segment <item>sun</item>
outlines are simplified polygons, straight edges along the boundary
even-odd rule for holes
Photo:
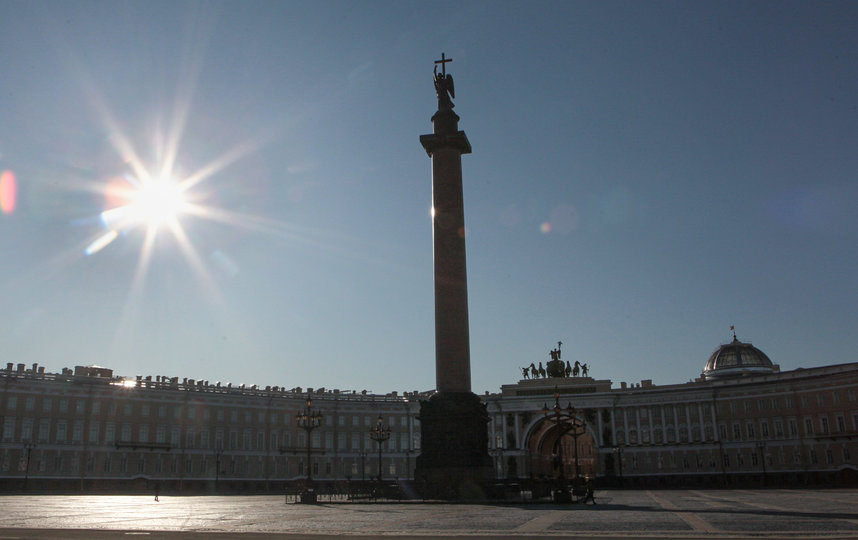
[[[187,205],[184,191],[177,182],[168,177],[142,183],[135,189],[129,192],[128,212],[130,220],[148,228],[158,228],[172,224],[187,210]]]
[[[96,253],[114,241],[120,234],[133,229],[143,229],[152,239],[160,229],[168,228],[175,235],[181,235],[180,218],[192,207],[186,197],[187,186],[168,175],[152,177],[145,173],[143,181],[129,175],[109,181],[105,191],[105,204],[107,208],[99,215],[106,232],[89,244],[86,250],[87,256]]]

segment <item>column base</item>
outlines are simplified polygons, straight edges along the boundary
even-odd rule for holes
[[[439,392],[426,401],[421,401],[420,417],[421,429],[421,453],[416,460],[415,480],[424,497],[451,499],[487,499],[487,491],[494,478],[492,460],[488,453],[488,440],[487,431],[488,415],[485,406],[476,395],[470,392]]]

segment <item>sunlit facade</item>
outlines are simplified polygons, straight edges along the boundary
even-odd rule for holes
[[[161,489],[194,491],[279,490],[302,481],[310,466],[317,482],[356,481],[378,477],[378,446],[368,435],[380,415],[391,430],[391,438],[382,444],[381,474],[384,479],[408,478],[413,470],[414,449],[419,448],[418,395],[372,395],[361,392],[315,389],[220,385],[202,381],[155,376],[129,380],[113,377],[110,369],[80,366],[58,374],[44,373],[44,368],[7,365],[0,375],[3,381],[3,429],[0,438],[0,478],[7,489],[54,489],[98,491]],[[308,395],[313,399],[313,409],[323,414],[320,427],[309,433],[297,426],[295,416],[305,407]],[[307,463],[308,441],[311,459]]]
[[[311,467],[313,479],[322,487],[367,481],[378,477],[378,445],[369,435],[380,416],[392,435],[381,447],[381,477],[389,481],[411,479],[420,445],[419,402],[430,393],[374,395],[355,391],[226,385],[173,377],[116,378],[110,369],[87,365],[47,374],[43,367],[8,364],[0,370],[2,425],[0,437],[0,490],[141,491],[155,488],[196,492],[233,491],[268,492],[300,486]],[[527,379],[503,386],[499,393],[482,395],[489,417],[488,434],[498,482],[529,484],[586,476],[613,485],[745,485],[850,484],[858,479],[858,362],[782,372],[759,350],[737,340],[713,352],[700,377],[688,383],[659,386],[647,380],[633,385],[577,376]],[[578,436],[559,436],[560,428],[542,412],[554,404],[558,404],[585,425]],[[313,409],[323,414],[319,427],[308,433],[295,422],[310,395]]]

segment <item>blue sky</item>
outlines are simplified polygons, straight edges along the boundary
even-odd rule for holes
[[[562,339],[565,359],[587,363],[594,378],[671,384],[697,377],[712,350],[731,339],[730,325],[786,369],[855,361],[858,344],[858,177],[858,6],[847,2],[0,2],[0,170],[5,177],[0,216],[0,332],[4,362],[40,363],[50,371],[81,364],[103,364],[123,375],[162,375],[251,384],[382,391],[427,390],[434,386],[434,353],[430,162],[417,138],[431,131],[433,61],[446,52],[456,84],[456,110],[474,149],[464,160],[473,390],[481,393],[518,380],[521,366],[549,359],[548,352]],[[144,225],[110,228],[99,216],[114,205],[107,186],[129,183],[142,169],[154,175],[169,161],[174,179],[200,178],[184,196],[203,212],[179,215],[181,238],[163,226],[148,249]],[[116,239],[88,256],[86,249],[113,229]]]

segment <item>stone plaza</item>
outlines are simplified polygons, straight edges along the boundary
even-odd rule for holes
[[[158,503],[150,496],[2,496],[3,512],[0,516],[0,538],[114,538],[136,536],[151,538],[304,538],[318,540],[347,536],[369,538],[547,538],[616,538],[637,537],[664,538],[741,538],[745,537],[792,538],[858,538],[858,491],[849,489],[763,490],[596,490],[596,505],[553,505],[524,501],[501,504],[456,504],[420,502],[370,504],[350,502],[323,503],[316,505],[288,504],[281,496],[215,496],[183,497],[161,496]]]

